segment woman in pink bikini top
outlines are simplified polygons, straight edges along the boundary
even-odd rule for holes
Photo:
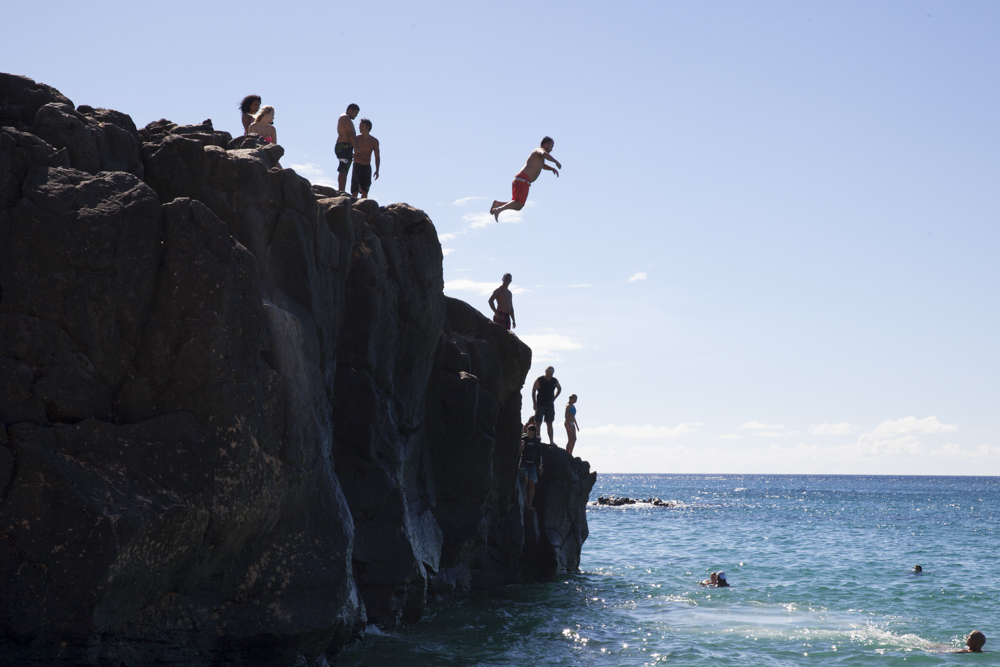
[[[260,109],[255,118],[254,122],[249,126],[248,133],[258,135],[267,142],[273,144],[277,144],[276,134],[276,130],[272,125],[275,113],[274,106],[266,105]]]

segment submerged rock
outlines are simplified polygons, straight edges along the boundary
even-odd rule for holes
[[[522,387],[531,362],[531,349],[465,303],[444,297],[440,246],[433,224],[423,211],[401,204],[382,207],[309,182],[279,165],[283,148],[215,130],[210,121],[184,126],[161,119],[138,131],[125,113],[75,106],[57,91],[22,77],[0,76],[0,368],[0,656],[18,664],[289,664],[333,654],[370,622],[389,629],[419,619],[427,604],[529,578],[543,579],[576,570],[587,531],[585,505],[597,474],[561,450],[550,451],[536,493],[537,513],[524,513],[524,475],[517,470]]]
[[[600,496],[595,503],[599,505],[614,506],[633,505],[638,503],[642,503],[660,507],[673,507],[675,504],[668,501],[664,501],[658,498],[634,499],[623,496]]]

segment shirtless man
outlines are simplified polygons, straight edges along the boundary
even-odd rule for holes
[[[531,183],[537,179],[543,169],[552,171],[558,177],[561,164],[549,154],[554,146],[554,140],[546,135],[541,142],[541,147],[533,150],[521,171],[515,178],[512,185],[512,201],[506,202],[494,201],[489,213],[499,222],[499,214],[506,210],[521,210],[525,204]],[[557,168],[545,164],[546,159],[553,162]]]
[[[347,108],[346,112],[338,118],[337,129],[338,135],[335,147],[335,153],[339,161],[338,170],[339,191],[346,192],[347,175],[350,168],[354,152],[357,148],[357,139],[353,121],[357,116],[360,110],[359,105],[351,103]]]
[[[491,296],[488,303],[494,313],[493,321],[499,324],[509,331],[513,328],[516,328],[516,321],[514,315],[514,310],[512,304],[512,294],[509,288],[512,278],[511,273],[505,273],[502,279],[503,284],[494,291]]]
[[[360,190],[361,198],[367,198],[373,178],[371,167],[371,157],[374,152],[375,164],[374,180],[378,180],[380,162],[379,141],[369,133],[373,125],[369,119],[363,118],[359,124],[361,135],[356,139],[357,151],[354,158],[354,165],[351,182],[351,195],[357,197]]]

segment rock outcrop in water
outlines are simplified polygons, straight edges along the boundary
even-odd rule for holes
[[[125,113],[74,105],[56,90],[22,77],[0,75],[0,580],[0,656],[26,664],[218,664],[233,662],[288,664],[332,654],[368,623],[390,628],[418,619],[428,603],[529,578],[544,578],[575,570],[587,532],[585,505],[596,474],[561,450],[546,453],[546,472],[537,489],[538,512],[525,524],[523,475],[517,471],[522,386],[531,361],[528,347],[464,303],[443,296],[441,248],[433,225],[424,212],[401,204],[383,207],[314,185],[278,164],[283,149],[214,130],[210,121],[187,127],[159,120],[138,131]]]

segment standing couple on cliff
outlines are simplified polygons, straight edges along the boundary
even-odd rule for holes
[[[371,135],[372,123],[368,118],[362,118],[359,125],[362,134],[357,136],[353,122],[360,112],[360,107],[352,102],[338,119],[337,128],[337,142],[335,146],[335,153],[338,159],[338,183],[340,191],[346,192],[347,175],[353,161],[354,167],[351,179],[351,196],[356,197],[367,198],[373,179],[377,180],[379,176],[380,160],[380,149],[378,139]],[[373,175],[371,167],[371,159],[374,154],[375,170]]]

